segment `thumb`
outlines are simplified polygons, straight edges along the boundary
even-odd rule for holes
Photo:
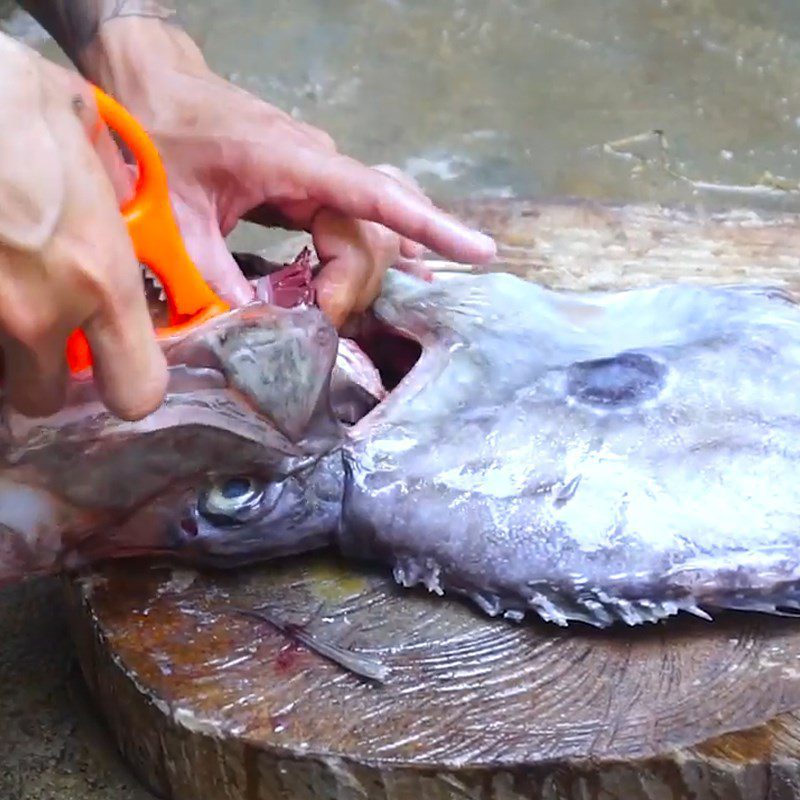
[[[254,300],[254,288],[245,277],[228,249],[215,215],[212,209],[196,209],[173,195],[171,199],[176,220],[183,237],[185,246],[189,255],[211,288],[224,300],[233,306],[240,306]]]

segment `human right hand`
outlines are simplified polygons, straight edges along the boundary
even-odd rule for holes
[[[3,351],[5,391],[12,406],[28,416],[43,416],[57,411],[63,404],[69,374],[64,351],[69,334],[81,327],[92,349],[94,376],[106,407],[123,419],[139,419],[154,410],[163,400],[168,375],[163,354],[157,343],[142,286],[141,272],[118,205],[130,190],[130,174],[106,128],[100,124],[91,88],[81,77],[48,61],[30,49],[0,34],[0,345]]]
[[[340,153],[328,134],[299,121],[213,72],[196,43],[183,31],[165,21],[133,15],[113,17],[101,25],[91,45],[83,51],[81,62],[92,80],[122,103],[145,127],[160,152],[169,181],[172,204],[188,252],[216,293],[235,306],[249,301],[253,293],[224,242],[240,220],[310,232],[321,267],[314,281],[319,306],[338,328],[377,298],[385,271],[402,257],[412,269],[427,247],[445,258],[476,264],[491,262],[496,250],[494,241],[437,208],[408,176],[388,167],[372,168]]]

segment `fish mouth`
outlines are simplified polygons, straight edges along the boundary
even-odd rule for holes
[[[388,392],[393,391],[412,370],[422,356],[422,345],[409,335],[372,316],[362,323],[362,329],[352,338],[373,363],[381,377],[384,386]]]
[[[389,324],[380,319],[372,312],[368,312],[349,321],[341,333],[342,337],[353,343],[363,354],[376,371],[381,383],[381,393],[372,407],[364,409],[360,415],[347,420],[343,419],[341,414],[337,414],[339,421],[348,424],[355,424],[389,399],[413,370],[422,357],[423,349],[420,343],[412,335]]]

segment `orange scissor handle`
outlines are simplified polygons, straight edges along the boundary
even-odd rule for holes
[[[171,325],[156,330],[157,337],[162,338],[184,332],[229,309],[229,305],[216,295],[208,285],[187,252],[170,203],[166,173],[155,145],[135,118],[122,106],[98,88],[93,87],[100,118],[118,134],[131,151],[138,164],[138,176],[133,197],[120,207],[138,260],[152,270],[165,288]],[[67,360],[74,373],[91,366],[91,352],[83,331],[75,331],[67,342]]]

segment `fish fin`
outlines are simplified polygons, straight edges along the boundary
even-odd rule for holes
[[[242,321],[236,325],[213,327],[205,334],[208,346],[225,366],[229,381],[241,393],[291,441],[297,441],[306,432],[310,422],[321,408],[329,404],[331,375],[338,347],[337,332],[319,310],[310,307],[291,309],[274,308],[270,314],[264,313],[252,324],[248,324],[246,307],[238,311]],[[325,412],[326,421],[333,424],[333,414]]]
[[[299,626],[288,623],[280,619],[265,606],[254,609],[230,608],[235,613],[265,622],[286,636],[293,639],[311,651],[351,673],[360,677],[382,684],[386,683],[391,674],[391,668],[381,661],[348,649],[305,630]],[[313,616],[318,616],[318,608]]]
[[[533,612],[545,621],[564,627],[579,622],[599,628],[607,628],[620,622],[632,627],[647,623],[655,623],[685,611],[704,620],[712,621],[712,617],[691,598],[676,600],[627,599],[613,596],[601,590],[579,592],[574,595],[568,592],[538,585],[537,590],[528,594],[523,609],[518,602],[493,593],[469,591],[463,592],[485,612],[491,616],[501,616],[516,622],[520,622],[527,612]]]

